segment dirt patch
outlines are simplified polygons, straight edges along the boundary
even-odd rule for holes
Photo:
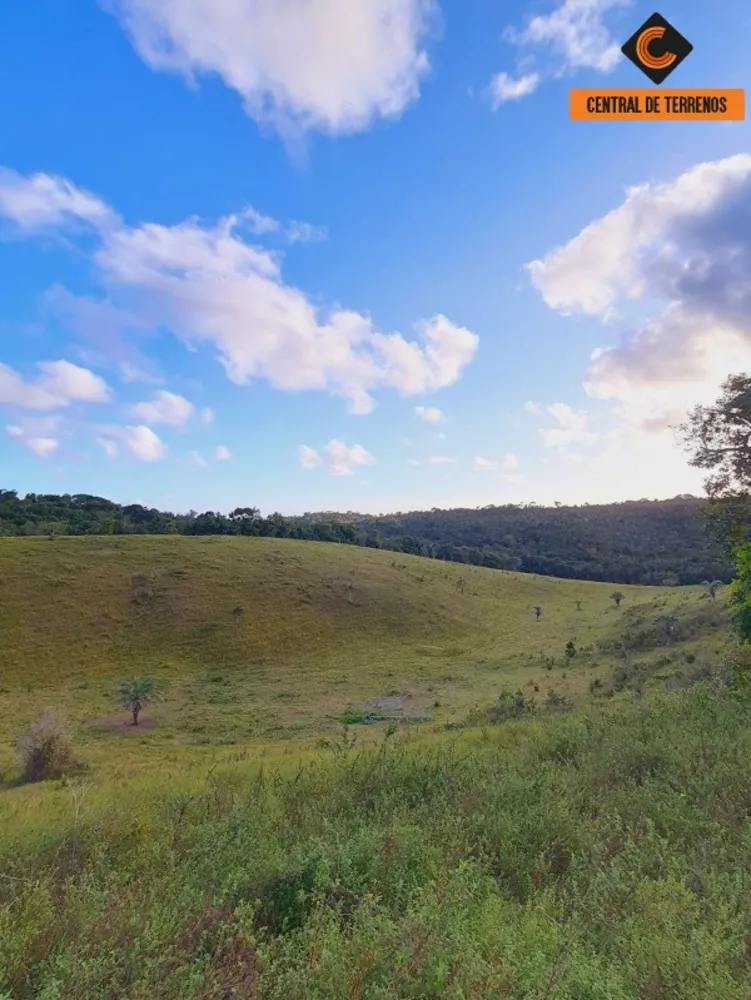
[[[92,721],[90,727],[98,732],[119,735],[138,735],[154,729],[157,721],[148,716],[140,716],[138,726],[132,725],[132,716],[128,714],[120,714],[115,716],[103,716]]]
[[[373,707],[379,712],[398,713],[403,713],[406,707],[407,699],[403,696],[383,696],[376,701]]]

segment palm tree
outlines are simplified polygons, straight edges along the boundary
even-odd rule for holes
[[[134,726],[138,724],[139,715],[143,707],[150,701],[160,695],[156,684],[152,679],[144,677],[134,677],[121,683],[118,689],[118,695],[123,705],[132,713]]]
[[[616,591],[610,595],[616,604],[618,608],[624,596],[622,592]]]
[[[702,585],[706,588],[707,594],[712,600],[715,600],[718,589],[723,586],[723,582],[719,580],[715,580],[713,581],[704,581]]]

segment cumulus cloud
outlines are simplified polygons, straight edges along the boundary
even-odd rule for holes
[[[334,476],[346,476],[353,475],[356,467],[375,464],[375,458],[359,444],[348,446],[340,440],[333,440],[324,448],[323,461],[324,467]]]
[[[444,412],[435,407],[430,407],[418,406],[414,408],[417,415],[421,420],[431,423],[439,423],[444,422],[446,418]]]
[[[416,323],[411,340],[396,332],[379,332],[368,315],[335,306],[320,309],[302,291],[284,282],[280,256],[243,238],[240,216],[231,216],[211,225],[192,218],[171,227],[150,223],[131,228],[120,222],[99,233],[100,241],[93,260],[109,296],[96,304],[136,323],[141,331],[167,329],[193,350],[204,344],[214,350],[228,377],[238,385],[261,379],[284,391],[319,390],[345,399],[350,413],[361,415],[370,414],[376,405],[373,391],[392,389],[404,396],[430,393],[455,383],[474,356],[480,338],[442,315]],[[76,298],[66,292],[68,313]]]
[[[515,77],[505,72],[497,74],[492,80],[488,91],[494,111],[505,101],[520,99],[534,92],[545,77],[557,77],[584,69],[607,73],[615,67],[621,57],[620,43],[615,40],[605,20],[606,16],[617,8],[627,8],[633,0],[562,0],[552,11],[531,17],[523,29],[508,28],[503,36],[519,48],[526,66],[539,60],[542,64],[539,71],[527,72]]]
[[[8,435],[18,441],[41,458],[49,457],[59,449],[60,445],[59,433],[61,429],[61,419],[56,416],[39,418],[23,418],[16,424],[9,425],[5,428]]]
[[[143,425],[124,427],[119,431],[119,435],[125,448],[138,460],[151,463],[164,459],[167,453],[167,448],[155,432],[148,427]]]
[[[233,457],[232,453],[228,447],[224,445],[218,445],[215,450],[215,456],[216,460],[221,461],[230,461]]]
[[[541,79],[539,73],[531,73],[514,78],[504,71],[495,75],[490,83],[489,94],[493,110],[497,110],[502,104],[511,101],[518,100],[531,94],[538,88]]]
[[[583,313],[611,320],[619,304],[640,299],[663,306],[638,329],[622,333],[620,344],[595,350],[584,382],[591,397],[612,402],[621,425],[637,432],[660,433],[684,416],[687,407],[712,400],[727,373],[751,368],[751,155],[741,154],[717,161],[698,164],[670,182],[644,184],[629,189],[622,204],[586,227],[567,244],[528,266],[532,281],[550,307],[564,313]]]
[[[431,392],[454,383],[474,357],[478,336],[441,315],[415,324],[416,339],[408,340],[399,333],[379,333],[368,316],[334,306],[322,315],[302,291],[284,283],[277,256],[240,238],[234,217],[208,227],[193,219],[171,227],[149,224],[132,229],[122,225],[106,233],[95,260],[111,293],[137,304],[139,319],[154,329],[167,327],[188,345],[208,344],[214,348],[230,379],[239,384],[263,378],[276,388],[289,391],[321,390],[346,399],[351,413],[367,414],[376,406],[372,391],[391,388],[405,396]]]
[[[207,427],[213,425],[215,418],[214,412],[210,407],[205,407],[201,410],[200,419],[202,426]]]
[[[588,446],[596,444],[599,439],[599,435],[588,428],[588,414],[584,411],[575,411],[565,403],[555,403],[547,408],[548,414],[553,417],[557,424],[555,428],[545,428],[540,430],[540,436],[545,447],[552,448],[565,449],[573,445]]]
[[[132,408],[133,415],[150,424],[162,424],[177,427],[183,427],[191,417],[194,411],[194,405],[182,396],[163,390],[158,390],[154,395],[151,401],[137,403]]]
[[[499,460],[495,460],[489,459],[483,456],[476,456],[474,460],[474,466],[477,471],[484,472],[498,472],[507,474],[515,472],[519,466],[519,459],[514,453],[508,452]]]
[[[614,39],[605,23],[605,15],[615,8],[628,7],[633,0],[564,0],[552,12],[532,17],[523,31],[509,30],[508,35],[509,39],[524,47],[542,48],[550,52],[557,59],[559,70],[593,69],[606,73],[613,69],[621,57],[620,44]]]
[[[298,459],[300,464],[303,469],[310,470],[317,468],[321,463],[321,459],[318,451],[306,445],[300,445],[298,448]]]
[[[111,224],[116,220],[112,210],[100,199],[63,178],[42,173],[25,176],[0,166],[0,215],[14,224],[21,230],[32,231],[53,227],[57,228],[75,223],[87,223],[98,227]]]
[[[527,401],[524,405],[524,411],[532,415],[541,416],[544,414],[544,408],[540,403],[532,401]]]
[[[114,12],[142,59],[153,69],[180,73],[192,84],[199,75],[216,74],[242,97],[247,113],[260,123],[271,125],[283,133],[314,129],[333,135],[362,131],[378,118],[397,118],[419,95],[419,84],[430,68],[423,42],[437,6],[431,0],[285,0],[106,0],[106,7]]]
[[[433,466],[456,465],[457,463],[455,459],[450,457],[444,456],[433,456],[429,458],[429,464]]]
[[[52,410],[66,407],[75,402],[90,403],[106,403],[110,397],[110,390],[105,381],[88,369],[80,367],[64,360],[38,362],[37,367],[41,374],[34,380],[28,381],[7,365],[0,363],[0,404],[35,410]]]
[[[48,457],[56,452],[59,447],[59,441],[54,438],[48,438],[33,437],[24,440],[25,445],[39,457],[43,458]]]

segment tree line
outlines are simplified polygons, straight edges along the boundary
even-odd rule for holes
[[[263,536],[351,544],[490,568],[576,579],[647,585],[694,584],[707,579],[730,581],[733,569],[723,549],[701,519],[702,500],[685,496],[666,501],[639,501],[607,505],[559,506],[509,505],[470,509],[431,510],[376,516],[353,513],[320,512],[288,517],[276,512],[263,517],[257,507],[237,507],[228,514],[213,511],[176,513],[135,504],[121,505],[101,497],[84,494],[26,494],[0,489],[0,536],[151,534]]]

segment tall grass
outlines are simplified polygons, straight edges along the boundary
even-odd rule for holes
[[[577,714],[504,724],[419,746],[388,739],[376,752],[346,746],[286,776],[246,763],[210,772],[198,788],[135,798],[126,790],[107,807],[86,803],[43,843],[20,847],[18,833],[0,834],[0,989],[16,1000],[227,1000],[232,997],[286,1000],[507,997],[529,1000],[744,1000],[751,996],[751,709],[730,694],[701,687],[621,706],[594,706]]]

